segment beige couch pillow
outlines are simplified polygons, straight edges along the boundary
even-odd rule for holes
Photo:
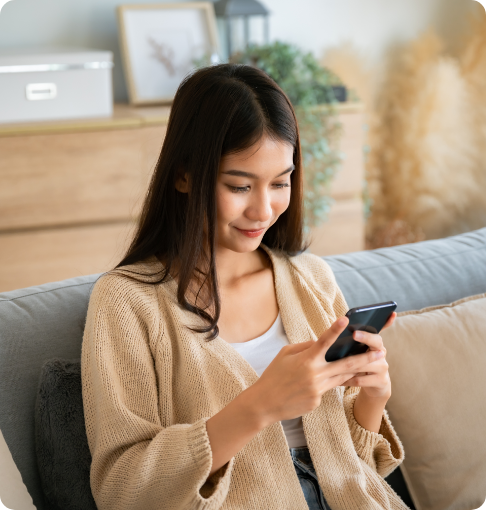
[[[17,510],[35,510],[32,499],[24,484],[20,473],[14,461],[1,431],[0,432],[0,510],[6,509]]]
[[[386,348],[392,387],[392,395],[387,405],[391,420],[404,445],[405,455],[402,470],[417,510],[470,510],[480,508],[486,499],[486,293],[457,301],[452,304],[399,313],[394,325],[381,333]]]

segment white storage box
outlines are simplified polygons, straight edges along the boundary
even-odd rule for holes
[[[106,51],[80,50],[51,48],[42,50],[0,51],[0,123],[7,123],[111,116],[113,112],[113,96],[112,79],[113,53]]]

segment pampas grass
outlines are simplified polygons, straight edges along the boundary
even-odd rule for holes
[[[386,76],[375,109],[375,117],[370,136],[371,149],[367,164],[368,191],[373,203],[370,217],[367,223],[367,248],[443,237],[486,226],[486,17],[480,20],[472,20],[470,34],[462,53],[457,57],[446,54],[440,38],[432,31],[425,33],[415,41],[392,51],[386,69]]]

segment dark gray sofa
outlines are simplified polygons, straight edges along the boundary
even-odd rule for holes
[[[41,366],[51,358],[80,359],[82,337],[90,291],[98,275],[91,275],[0,294],[0,428],[36,507],[40,510],[48,510],[43,492],[35,455],[34,408]],[[370,251],[359,252],[325,258],[332,268],[350,307],[391,300],[398,302],[398,311],[418,309],[429,306],[448,303],[467,296],[486,292],[486,227],[476,231],[444,239]],[[387,480],[406,501],[409,496],[398,469]]]

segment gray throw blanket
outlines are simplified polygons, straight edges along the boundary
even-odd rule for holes
[[[39,385],[35,406],[35,434],[37,461],[44,493],[50,510],[97,510],[90,488],[90,474],[91,456],[87,441],[85,426],[82,396],[80,360],[51,359],[44,363],[41,370]]]

